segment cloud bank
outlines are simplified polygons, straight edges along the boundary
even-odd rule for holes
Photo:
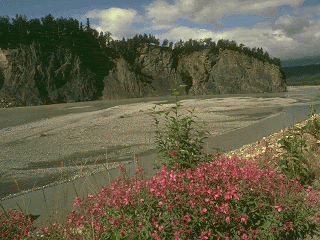
[[[88,18],[98,20],[99,24],[90,26],[98,31],[111,32],[113,40],[121,40],[122,37],[131,38],[136,34],[141,34],[151,32],[155,32],[153,35],[162,42],[165,38],[175,43],[181,39],[185,42],[191,38],[197,40],[209,38],[216,42],[221,39],[235,40],[238,44],[242,43],[246,46],[251,48],[256,47],[262,47],[264,51],[268,51],[271,56],[285,60],[306,56],[304,55],[313,56],[320,55],[320,22],[319,18],[320,14],[320,5],[303,7],[304,0],[188,0],[176,0],[171,4],[164,0],[157,0],[143,7],[146,12],[144,16],[138,14],[138,12],[134,9],[111,8],[103,10],[97,10],[89,11],[81,17],[84,19]],[[257,18],[262,19],[257,23],[250,26],[245,26],[227,27],[225,23],[226,19],[231,18],[236,18],[241,15],[243,19]],[[143,27],[138,29],[133,26],[141,23]],[[183,25],[178,21],[186,21],[188,24]],[[223,30],[215,30],[215,28],[222,28],[226,26]],[[196,27],[190,27],[193,23]]]

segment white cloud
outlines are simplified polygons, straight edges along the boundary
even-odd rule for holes
[[[132,29],[132,24],[139,23],[143,22],[143,17],[138,15],[136,10],[132,9],[111,8],[106,10],[94,10],[90,11],[84,15],[86,18],[95,19],[99,19],[99,25],[92,25],[91,27],[95,29],[99,32],[101,31],[104,32],[108,31],[112,33],[112,34],[116,36],[127,35],[132,35],[138,31]],[[116,38],[113,39],[122,39],[122,37]]]
[[[145,16],[139,15],[136,10],[132,9],[111,8],[106,10],[96,10],[88,12],[85,16],[91,18],[99,19],[99,24],[95,27],[98,31],[111,32],[113,39],[117,40],[123,37],[132,37],[136,34],[142,34],[159,30],[161,34],[154,34],[157,39],[162,40],[167,39],[170,41],[177,42],[181,39],[186,42],[191,38],[196,40],[210,38],[216,42],[221,39],[235,40],[238,44],[242,43],[246,46],[251,48],[256,47],[262,47],[264,51],[268,51],[270,56],[280,58],[288,58],[292,55],[315,51],[320,54],[319,40],[320,28],[319,14],[320,12],[320,5],[309,7],[302,7],[302,3],[306,0],[196,0],[175,0],[172,5],[163,0],[156,0],[144,7],[146,11]],[[261,16],[264,21],[250,27],[241,27],[227,28],[217,31],[200,27],[192,27],[180,25],[177,23],[179,19],[187,20],[196,24],[207,24],[216,27],[224,27],[223,17],[228,17],[235,14],[252,15]],[[285,5],[287,10],[286,14],[281,16],[278,8]],[[134,29],[132,25],[136,23],[142,23],[144,27],[141,29]]]
[[[146,18],[151,20],[150,25],[151,25],[151,29],[159,30],[163,29],[167,30],[173,27],[173,23],[181,17],[182,17],[179,12],[179,10],[175,7],[161,0],[162,1],[156,1],[150,4],[149,6],[145,7],[147,12],[146,14]]]
[[[292,36],[300,33],[305,31],[305,27],[309,26],[310,23],[309,22],[308,18],[304,16],[302,17],[293,17],[289,15],[285,15],[285,16],[278,17],[280,18],[274,23],[274,28],[279,29],[283,29],[288,36]]]
[[[277,11],[277,7],[284,5],[298,6],[302,4],[305,0],[293,0],[288,2],[287,0],[249,0],[245,1],[233,0],[177,0],[172,6],[163,0],[152,2],[149,6],[145,7],[148,12],[146,16],[150,18],[154,18],[155,22],[162,20],[169,21],[173,21],[178,18],[183,18],[201,24],[210,24],[220,26],[222,24],[220,21],[222,17],[230,16],[234,14],[250,14],[270,16],[274,16]]]

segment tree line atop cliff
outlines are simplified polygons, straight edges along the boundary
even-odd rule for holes
[[[159,40],[152,35],[136,35],[131,39],[113,40],[110,32],[100,32],[100,35],[97,30],[91,28],[89,18],[87,18],[87,26],[83,27],[82,22],[79,26],[79,21],[73,18],[65,19],[61,17],[55,20],[51,14],[41,17],[41,21],[35,18],[27,21],[26,16],[16,14],[16,18],[11,18],[12,24],[8,16],[4,17],[0,16],[0,48],[4,49],[8,48],[13,49],[23,45],[30,45],[32,42],[39,43],[43,52],[55,52],[59,45],[69,49],[83,60],[90,59],[91,63],[94,55],[97,64],[100,61],[107,55],[112,58],[119,56],[123,56],[129,63],[133,64],[134,59],[137,55],[137,48],[143,44],[154,45],[171,51],[175,58],[181,54],[188,54],[208,47],[212,53],[218,54],[220,49],[229,49],[235,51],[241,52],[256,59],[274,64],[281,68],[281,63],[280,59],[274,58],[270,58],[268,52],[263,52],[263,48],[251,48],[246,47],[241,43],[238,47],[236,42],[220,39],[217,43],[213,42],[211,38],[207,38],[199,41],[190,39],[184,43],[180,38],[180,41],[174,44],[165,39],[160,47]],[[97,66],[96,64],[89,64],[92,66]]]

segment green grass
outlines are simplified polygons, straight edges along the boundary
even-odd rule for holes
[[[250,164],[243,159],[235,158],[229,159],[219,158],[220,154],[212,155],[198,151],[203,148],[202,141],[190,141],[189,134],[191,121],[187,117],[179,121],[176,114],[176,119],[172,118],[172,124],[166,127],[172,130],[163,142],[161,132],[157,130],[159,151],[163,153],[164,161],[156,179],[150,179],[137,173],[143,170],[139,166],[139,159],[135,160],[137,172],[135,179],[128,179],[122,166],[123,176],[111,182],[109,174],[110,188],[104,188],[94,196],[83,199],[76,198],[74,206],[80,209],[72,213],[65,219],[66,225],[59,225],[53,219],[36,234],[31,234],[30,239],[213,239],[229,235],[230,239],[307,239],[311,239],[319,231],[320,205],[315,199],[319,199],[320,185],[319,152],[317,148],[311,148],[307,155],[301,153],[307,146],[301,137],[301,133],[309,133],[317,139],[315,145],[320,146],[319,121],[309,121],[308,125],[299,129],[292,128],[289,135],[284,135],[280,142],[286,153],[277,158],[272,158],[272,149],[268,149],[256,159],[257,166]],[[1,239],[26,239],[26,232],[32,232],[32,218],[25,218],[28,209],[21,210],[20,215],[12,210],[6,211],[1,205],[3,212],[0,216],[0,229]],[[179,106],[176,99],[176,111]],[[274,170],[279,168],[282,174]],[[310,116],[314,115],[313,107]]]

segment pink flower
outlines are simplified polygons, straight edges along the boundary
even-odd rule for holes
[[[170,153],[171,153],[171,157],[173,157],[178,154],[173,150],[171,150]]]
[[[246,222],[248,220],[248,216],[244,215],[245,216],[241,218],[241,222]]]
[[[129,203],[129,202],[127,198],[123,198],[125,199],[123,200],[125,205],[128,205]]]
[[[276,209],[280,212],[281,211],[281,207],[279,206],[275,206]]]
[[[163,203],[161,200],[158,204],[158,205],[162,205]]]

